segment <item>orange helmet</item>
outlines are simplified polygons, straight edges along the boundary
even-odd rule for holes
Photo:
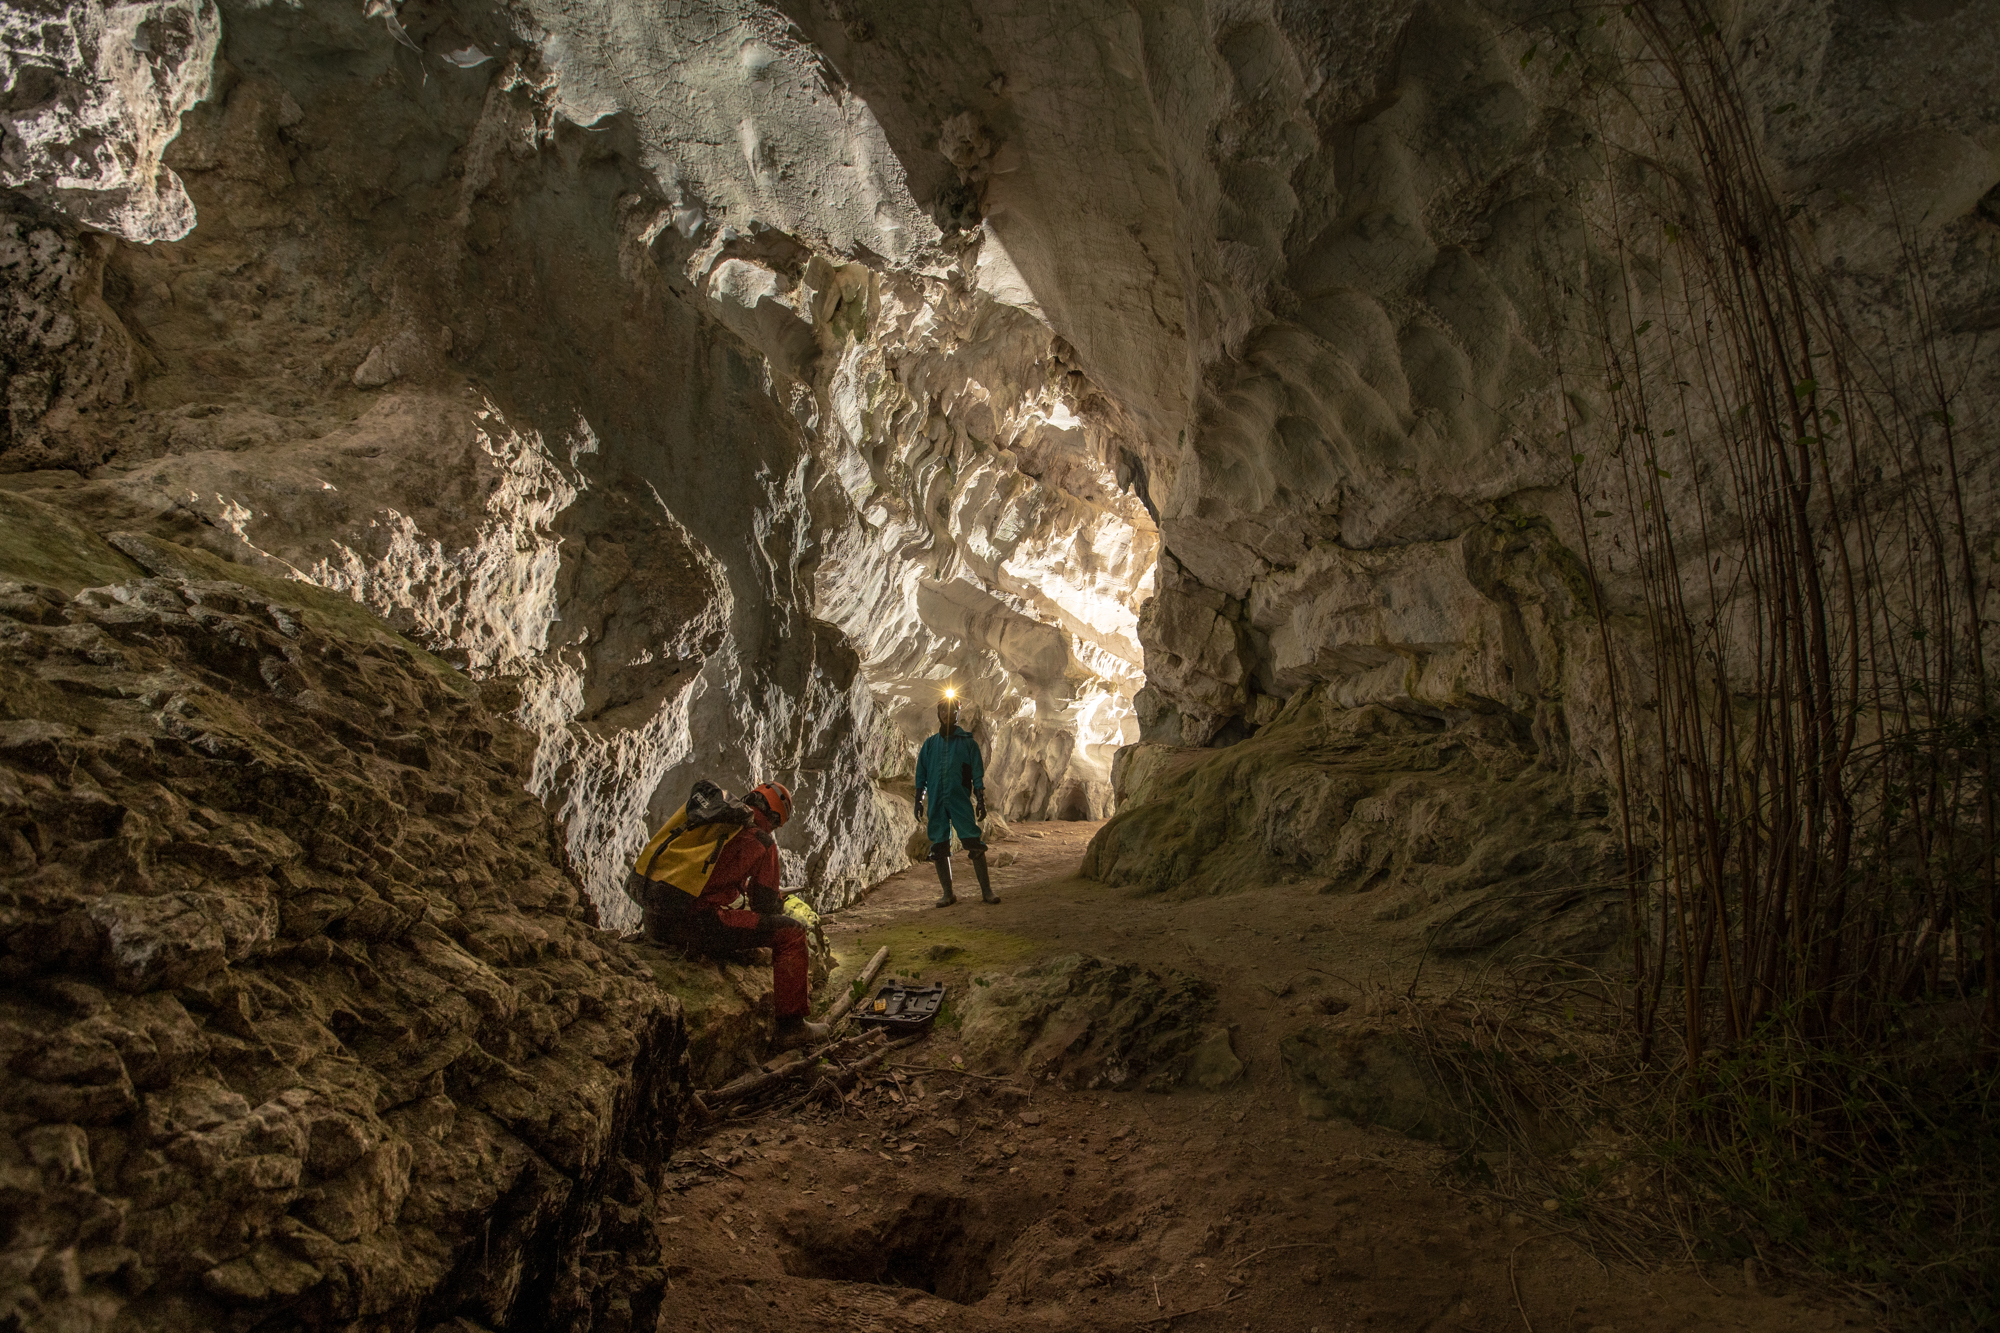
[[[750,793],[779,826],[787,822],[792,812],[793,800],[790,790],[782,784],[773,781],[757,784]]]

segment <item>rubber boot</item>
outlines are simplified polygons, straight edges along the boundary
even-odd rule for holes
[[[953,878],[948,854],[944,856],[933,855],[932,857],[942,890],[941,898],[935,903],[933,907],[942,908],[954,905],[956,900],[953,888]]]
[[[1000,900],[991,888],[988,866],[985,853],[970,853],[970,859],[981,890],[983,903],[990,905],[998,904]]]
[[[775,1022],[772,1043],[773,1050],[780,1052],[823,1042],[829,1035],[830,1029],[829,1024],[811,1021],[802,1015],[778,1018]]]

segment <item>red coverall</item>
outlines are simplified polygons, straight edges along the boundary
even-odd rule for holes
[[[759,813],[752,826],[730,840],[723,849],[693,910],[694,942],[705,952],[726,953],[766,946],[772,950],[775,1012],[778,1018],[806,1015],[809,1008],[808,946],[804,925],[782,913],[783,896],[780,886],[780,858],[766,818]],[[728,906],[747,893],[753,910],[733,910]]]

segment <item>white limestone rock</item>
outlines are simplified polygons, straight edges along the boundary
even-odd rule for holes
[[[179,178],[161,160],[186,110],[206,96],[222,23],[214,0],[150,0],[142,4],[84,0],[54,9],[33,3],[0,4],[0,94],[7,110],[0,117],[0,182],[91,227],[140,243],[178,239],[195,225],[195,209]]]

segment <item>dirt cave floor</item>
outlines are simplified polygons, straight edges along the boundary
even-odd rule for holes
[[[827,925],[840,966],[829,996],[884,942],[893,949],[886,975],[944,983],[959,995],[975,975],[1077,951],[1209,979],[1245,1074],[1223,1090],[1076,1092],[1019,1074],[980,1078],[952,1068],[961,1046],[950,1017],[838,1110],[824,1105],[708,1125],[681,1145],[659,1226],[672,1286],[659,1327],[683,1330],[1119,1329],[1591,1333],[1710,1329],[1815,1330],[1870,1326],[1865,1312],[1765,1278],[1753,1291],[1741,1271],[1609,1266],[1547,1222],[1451,1181],[1446,1150],[1385,1130],[1307,1119],[1280,1066],[1277,1040],[1325,995],[1407,983],[1421,945],[1409,924],[1373,921],[1379,904],[1281,886],[1186,902],[1136,897],[1075,875],[1095,823],[1027,823],[996,851],[998,906],[983,905],[962,861],[959,905],[935,911],[936,880],[928,863],[889,879]]]

